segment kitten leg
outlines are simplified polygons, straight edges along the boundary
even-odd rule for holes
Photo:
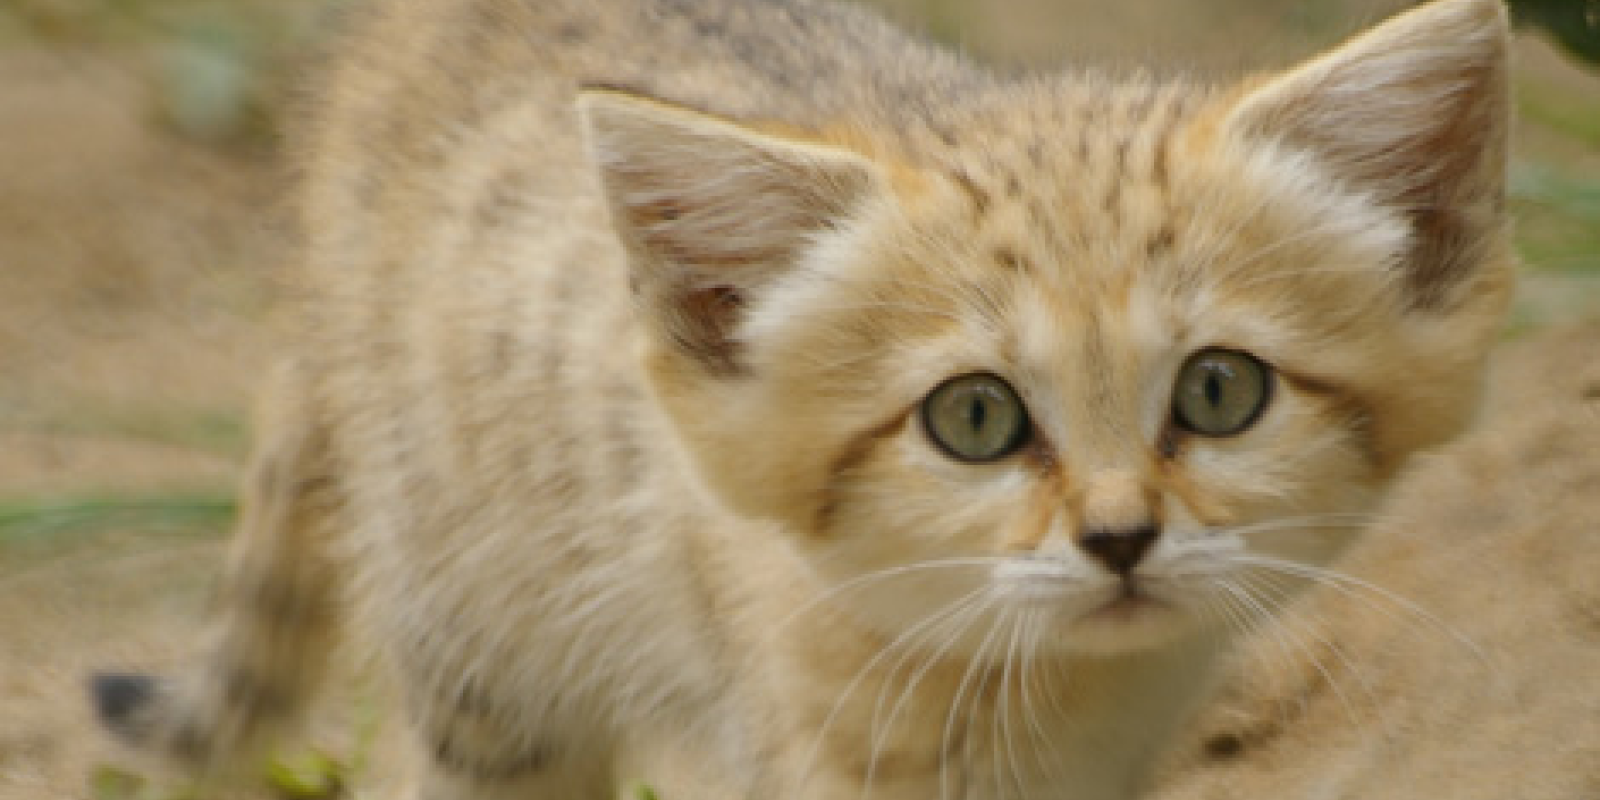
[[[539,715],[527,715],[505,695],[468,685],[454,694],[413,692],[408,699],[414,742],[424,756],[415,762],[426,766],[412,796],[420,800],[608,800],[614,796],[612,749],[601,734],[585,733],[581,724],[565,725]]]
[[[615,788],[609,759],[594,752],[561,752],[498,747],[483,751],[476,751],[450,740],[428,743],[423,772],[410,795],[415,800],[613,800]]]
[[[335,639],[340,605],[337,588],[346,582],[332,546],[344,531],[343,500],[318,407],[303,389],[304,376],[287,363],[271,376],[259,413],[259,441],[245,486],[241,517],[205,658],[178,674],[162,676],[115,672],[95,675],[89,684],[101,722],[124,742],[144,752],[168,756],[207,777],[241,761],[297,720],[319,680]]]

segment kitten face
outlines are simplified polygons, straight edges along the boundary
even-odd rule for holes
[[[1338,551],[1405,457],[1458,431],[1474,406],[1485,347],[1508,291],[1510,266],[1500,219],[1504,126],[1503,22],[1493,4],[1453,2],[1412,13],[1288,75],[1230,94],[1206,95],[1186,87],[1108,86],[1067,81],[1015,88],[982,100],[951,125],[962,135],[909,156],[858,131],[849,147],[782,140],[620,97],[590,101],[591,134],[658,338],[647,363],[655,387],[711,493],[737,513],[780,521],[843,607],[888,635],[963,655],[998,659],[1021,630],[1039,649],[1108,652],[1150,647],[1213,624],[1253,619]],[[715,153],[717,181],[694,181],[700,152]]]
[[[775,289],[747,329],[764,430],[747,430],[752,442],[772,438],[776,426],[795,430],[778,441],[815,437],[821,485],[787,482],[800,495],[776,500],[832,584],[862,579],[841,601],[898,631],[945,611],[949,628],[965,627],[975,649],[999,617],[1029,620],[1063,648],[1114,649],[1155,642],[1202,618],[1242,613],[1239,583],[1283,579],[1243,560],[1253,554],[1321,564],[1346,541],[1350,520],[1329,514],[1362,510],[1392,467],[1371,437],[1370,409],[1356,387],[1383,381],[1394,351],[1340,329],[1392,331],[1405,312],[1387,269],[1404,236],[1392,221],[1368,212],[1335,227],[1276,186],[1251,187],[1219,169],[1177,170],[1164,198],[1170,210],[1141,221],[1080,196],[1078,242],[1042,243],[1025,221],[1028,207],[1060,207],[1091,165],[1068,162],[1044,192],[994,200],[988,214],[976,213],[960,187],[887,211],[818,253],[813,271]],[[1026,421],[1014,448],[992,459],[964,460],[940,443],[928,419],[930,393],[960,376],[992,376],[1010,388]],[[1198,353],[1249,353],[1264,368],[1258,410],[1242,429],[1222,436],[1196,431],[1173,408],[1183,369]],[[1084,543],[1097,534],[1130,538],[1141,527],[1156,532],[1139,561],[1126,571]],[[1000,416],[1005,410],[968,399],[956,414]],[[1251,388],[1214,383],[1217,391],[1252,393]]]

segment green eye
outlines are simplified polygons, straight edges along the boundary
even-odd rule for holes
[[[1241,432],[1254,423],[1269,403],[1272,386],[1271,369],[1251,355],[1238,351],[1222,349],[1206,349],[1193,354],[1180,370],[1173,398],[1173,413],[1178,424],[1189,431],[1208,436],[1230,436]]]
[[[1026,410],[1013,388],[999,377],[985,372],[953,377],[939,385],[924,400],[921,407],[922,421],[928,436],[951,457],[966,462],[991,462],[1012,453],[1026,440],[1030,425]]]

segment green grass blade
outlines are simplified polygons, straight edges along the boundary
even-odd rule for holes
[[[14,501],[0,502],[0,544],[24,542],[68,534],[102,531],[114,527],[156,527],[187,530],[196,528],[213,529],[226,525],[236,513],[236,501],[230,497],[214,495],[117,498],[111,497]]]

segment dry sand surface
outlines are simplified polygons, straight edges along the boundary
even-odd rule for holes
[[[139,86],[127,78],[128,59],[37,51],[0,52],[0,392],[0,500],[227,489],[238,470],[232,446],[187,447],[185,429],[219,417],[237,418],[255,356],[247,319],[258,298],[271,236],[251,212],[266,189],[259,169],[152,133]],[[216,538],[119,531],[81,541],[0,541],[0,798],[28,800],[85,796],[85,769],[97,756],[79,685],[85,670],[97,663],[162,663],[191,641],[203,592],[220,548]]]
[[[1551,298],[1532,315],[1540,322],[1501,349],[1482,429],[1446,452],[1423,460],[1372,534],[1344,568],[1409,601],[1389,600],[1367,589],[1323,590],[1296,618],[1249,650],[1239,679],[1183,747],[1159,796],[1165,800],[1209,798],[1600,798],[1600,324],[1566,320],[1596,313],[1594,295],[1538,278],[1527,296]],[[139,86],[124,73],[131,56],[12,50],[0,54],[0,501],[101,493],[226,492],[241,457],[240,412],[262,360],[256,321],[282,247],[271,204],[274,180],[266,167],[152,132]],[[219,536],[134,527],[47,541],[0,541],[0,800],[88,797],[86,772],[113,755],[93,730],[81,694],[81,678],[95,666],[170,666],[190,649],[222,545]],[[324,738],[336,750],[347,746],[349,731],[330,723]],[[371,774],[393,775],[385,745]]]

